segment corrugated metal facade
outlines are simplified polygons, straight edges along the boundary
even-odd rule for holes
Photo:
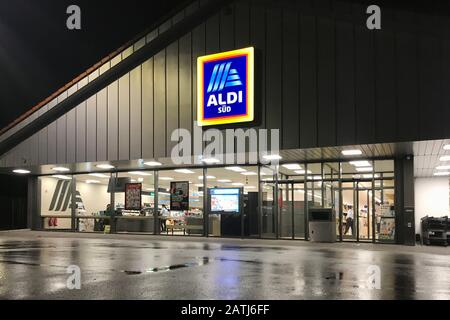
[[[236,1],[159,53],[86,101],[2,157],[0,166],[8,166],[67,163],[112,160],[147,159],[170,156],[173,143],[169,140],[172,130],[179,127],[192,130],[196,116],[196,58],[201,55],[238,48],[253,46],[261,53],[261,64],[256,66],[261,86],[259,93],[262,128],[281,128],[281,149],[437,139],[450,137],[450,127],[446,123],[450,116],[450,40],[450,17],[422,13],[415,13],[406,9],[382,8],[382,30],[371,31],[366,28],[366,7],[359,3],[347,1]],[[24,121],[28,123],[122,59],[196,9],[201,3],[193,4],[89,76]]]

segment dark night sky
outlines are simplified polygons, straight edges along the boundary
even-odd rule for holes
[[[87,0],[0,0],[0,129],[8,124],[24,112],[48,96],[108,54],[127,42],[149,27],[161,16],[171,11],[174,7],[184,4],[187,0],[166,0],[162,1],[130,0],[125,1]],[[66,8],[73,3],[80,6],[82,14],[82,30],[71,31],[66,28]]]

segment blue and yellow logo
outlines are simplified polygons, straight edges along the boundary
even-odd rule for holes
[[[254,117],[253,95],[254,73],[254,49],[251,47],[200,57],[199,56],[197,66],[198,88],[198,107],[197,118],[199,126],[228,124],[253,121]]]

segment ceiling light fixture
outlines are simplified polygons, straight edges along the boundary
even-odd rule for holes
[[[13,170],[14,173],[21,174],[29,174],[30,172],[29,170],[21,169],[17,169]]]
[[[263,158],[267,160],[279,160],[283,158],[280,155],[276,154],[271,154],[269,155],[264,155]]]
[[[194,171],[187,169],[175,169],[174,171],[178,173],[189,174],[195,173],[194,172]]]
[[[55,167],[51,169],[58,172],[67,172],[71,170],[69,168],[61,167]]]
[[[257,174],[256,172],[248,171],[244,171],[246,172],[241,172],[242,175],[248,176],[257,175]]]
[[[450,169],[450,165],[444,165],[442,166],[437,166],[436,169],[439,170],[448,170]]]
[[[89,180],[89,179],[85,181],[87,184],[91,184],[100,183],[100,181],[96,180]]]
[[[116,168],[112,165],[108,164],[100,164],[95,166],[98,168],[103,169],[111,169]]]
[[[144,162],[144,165],[151,166],[161,166],[162,164],[162,163],[155,161],[151,161],[147,162]]]
[[[436,172],[435,171],[434,176],[446,176],[450,175],[450,172],[446,171],[441,171],[443,172]]]
[[[226,183],[228,183],[232,181],[228,179],[220,179],[218,180],[217,181],[217,182]]]
[[[281,166],[290,170],[301,170],[302,168],[299,164],[293,163],[289,164],[284,164]]]
[[[200,161],[207,163],[208,164],[220,163],[220,160],[215,158],[204,158]]]
[[[173,180],[173,178],[171,177],[159,177],[160,180]]]
[[[349,162],[350,164],[355,166],[356,167],[370,167],[371,165],[372,164],[368,161],[366,160],[362,160],[360,161],[351,161]]]
[[[152,174],[147,172],[139,171],[131,171],[129,172],[128,173],[128,174],[135,175],[147,176],[151,176]]]
[[[450,155],[444,155],[446,156],[441,156],[440,159],[440,161],[450,161]]]
[[[356,169],[355,167],[356,171],[361,172],[369,172],[373,171],[373,168],[371,167],[356,167]]]
[[[444,145],[443,149],[446,150],[450,150],[450,144],[446,144],[448,145]]]
[[[348,150],[343,150],[341,151],[344,156],[361,155],[362,153],[362,151],[358,149],[346,149]]]

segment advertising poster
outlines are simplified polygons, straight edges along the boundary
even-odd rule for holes
[[[184,211],[189,209],[189,182],[185,181],[181,181],[183,182],[171,182],[170,187],[170,210],[179,211]]]
[[[140,183],[128,183],[126,184],[125,185],[125,210],[141,210],[141,196],[142,184]]]

